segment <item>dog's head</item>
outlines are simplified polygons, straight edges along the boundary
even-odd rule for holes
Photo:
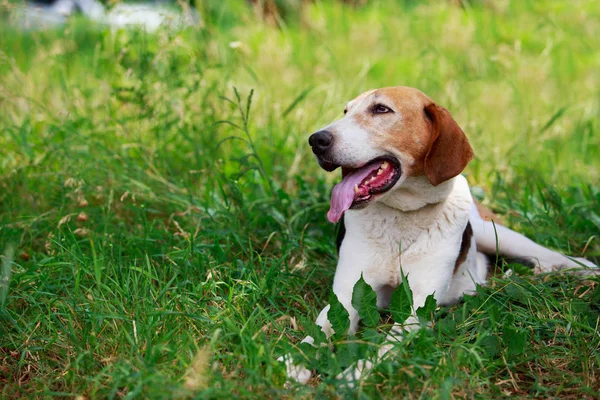
[[[338,220],[346,209],[363,207],[399,187],[409,177],[425,176],[432,186],[436,186],[460,174],[473,157],[473,152],[464,133],[446,109],[437,105],[427,96],[416,89],[405,87],[390,87],[365,92],[347,104],[344,117],[310,136],[309,143],[321,167],[328,171],[342,167],[342,182],[334,188],[328,218],[333,222]]]

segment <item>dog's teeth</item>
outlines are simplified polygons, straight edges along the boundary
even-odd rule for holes
[[[359,189],[357,183],[354,187],[354,191],[356,195],[357,194],[359,193]]]
[[[377,171],[377,175],[381,175],[383,173],[383,169],[381,168]]]
[[[387,168],[389,164],[387,161],[384,161],[381,166],[380,168],[383,169]]]

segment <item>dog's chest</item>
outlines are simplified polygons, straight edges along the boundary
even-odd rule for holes
[[[405,274],[409,273],[412,267],[431,252],[442,247],[448,249],[451,254],[460,246],[460,236],[468,219],[467,203],[457,208],[452,198],[448,201],[429,205],[418,210],[406,212],[396,210],[381,204],[374,204],[362,210],[348,212],[345,217],[346,225],[346,237],[352,245],[342,246],[341,261],[354,262],[367,254],[367,258],[362,268],[366,279],[377,286],[386,285],[394,287],[399,284],[401,266]],[[451,259],[456,255],[448,254]]]
[[[348,234],[358,235],[372,247],[377,249],[378,254],[383,255],[396,256],[400,254],[410,255],[428,237],[440,230],[440,222],[448,220],[440,209],[440,205],[429,205],[426,210],[421,209],[417,212],[398,212],[383,205],[377,205],[365,210],[356,216],[348,216]]]

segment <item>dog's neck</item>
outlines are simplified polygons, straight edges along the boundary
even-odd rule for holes
[[[417,177],[408,177],[402,182],[401,186],[387,194],[381,201],[384,204],[391,208],[404,212],[415,211],[432,204],[436,204],[446,199],[453,190],[456,178],[453,178],[436,186],[432,185],[425,176],[419,176]]]

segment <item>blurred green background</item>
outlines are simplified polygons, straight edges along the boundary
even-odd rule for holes
[[[5,2],[0,7],[0,252],[4,252],[3,285],[0,289],[0,385],[4,396],[166,397],[219,397],[231,392],[242,397],[334,396],[335,384],[325,379],[297,392],[283,388],[283,370],[274,360],[302,337],[329,295],[335,263],[334,228],[325,219],[330,190],[338,175],[320,171],[307,144],[309,134],[341,115],[346,102],[363,91],[377,87],[399,85],[418,87],[450,111],[469,137],[477,157],[464,171],[483,203],[500,213],[508,224],[549,247],[597,260],[600,255],[600,156],[600,4],[596,1],[311,1],[251,2],[197,1],[198,23],[181,30],[114,29],[77,14],[56,28],[25,30],[18,28],[19,3]],[[383,382],[364,386],[364,396],[439,396],[560,395],[563,387],[577,387],[575,397],[597,394],[598,354],[597,333],[581,328],[574,337],[566,335],[559,354],[534,335],[529,353],[508,362],[538,364],[547,381],[505,378],[515,371],[500,354],[490,356],[488,369],[479,370],[477,333],[461,331],[461,339],[439,339],[431,349],[449,365],[446,372],[422,367],[424,360],[406,355],[419,374],[398,375],[393,367]],[[579,314],[552,300],[576,291],[577,282],[565,281],[566,288],[553,283],[533,297],[542,311],[522,310],[522,315],[540,322]],[[199,384],[188,383],[194,353],[199,355]],[[469,350],[458,357],[448,356],[455,341]],[[540,323],[547,335],[555,328]]]

